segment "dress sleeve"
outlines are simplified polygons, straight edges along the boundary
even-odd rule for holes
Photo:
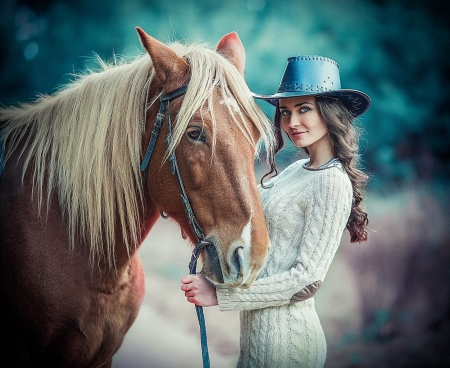
[[[305,214],[305,231],[296,247],[297,256],[295,262],[290,270],[267,277],[257,279],[249,289],[229,288],[222,284],[216,285],[216,292],[219,305],[221,311],[232,310],[248,310],[279,306],[289,304],[292,300],[296,300],[294,296],[308,285],[323,280],[339,245],[349,217],[352,197],[351,186],[346,175],[339,175],[325,176],[325,180],[315,183]]]

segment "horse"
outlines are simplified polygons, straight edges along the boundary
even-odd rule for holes
[[[176,152],[178,165],[188,199],[207,240],[212,244],[203,255],[203,272],[214,282],[224,283],[231,288],[245,288],[250,286],[265,263],[269,241],[254,171],[254,164],[263,144],[269,156],[273,146],[270,122],[255,102],[244,78],[245,50],[237,34],[233,32],[223,36],[215,49],[203,44],[162,43],[137,26],[138,35],[145,52],[131,60],[115,60],[111,64],[99,59],[100,70],[88,71],[49,95],[38,96],[33,102],[0,109],[0,134],[3,171],[0,177],[0,243],[2,323],[2,360],[9,367],[109,367],[127,332],[137,316],[145,291],[144,272],[138,249],[161,213],[177,221],[183,233],[194,243],[197,239],[181,197],[176,179],[171,173],[171,155]],[[174,130],[163,124],[160,139],[156,140],[146,171],[140,168],[157,120],[167,121],[171,116]],[[183,92],[171,98],[165,113],[160,113],[161,97],[176,90],[185,85]]]

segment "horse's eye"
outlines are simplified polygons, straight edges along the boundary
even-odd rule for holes
[[[199,128],[192,128],[186,132],[187,136],[192,140],[195,141],[199,141],[206,142],[206,138],[203,134],[202,130]]]

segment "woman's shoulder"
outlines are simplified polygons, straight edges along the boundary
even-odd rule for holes
[[[332,162],[325,167],[317,169],[308,168],[307,165],[310,159],[300,159],[293,162],[265,183],[265,185],[272,186],[275,184],[283,185],[289,185],[296,183],[299,185],[306,185],[308,182],[311,190],[318,189],[324,185],[328,187],[332,187],[336,186],[351,189],[351,183],[347,173],[339,161]]]
[[[321,170],[316,177],[315,187],[319,192],[324,193],[328,193],[334,196],[339,196],[343,199],[347,197],[352,197],[353,189],[351,181],[348,175],[345,170],[338,167],[331,167],[324,170]]]
[[[328,180],[336,180],[343,183],[350,183],[350,179],[341,162],[337,159],[333,159],[328,163],[319,168],[308,168],[309,158],[305,159],[301,159],[294,162],[284,169],[279,175],[284,175],[295,172],[300,172],[300,175],[312,181],[321,181],[326,179],[324,178],[328,178]]]
[[[310,159],[299,159],[290,164],[284,169],[280,172],[280,175],[285,175],[290,172],[302,170],[304,166],[309,160]]]
[[[272,186],[281,179],[281,181],[294,174],[301,170],[304,163],[308,161],[307,159],[301,159],[296,161],[295,161],[280,171],[279,171],[277,175],[272,177],[265,182],[264,185],[267,186]]]

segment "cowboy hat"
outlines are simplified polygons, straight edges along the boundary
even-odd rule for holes
[[[304,56],[288,57],[288,62],[279,87],[276,93],[272,95],[267,95],[253,94],[254,98],[265,100],[276,107],[278,99],[285,98],[313,95],[314,96],[327,96],[339,99],[344,105],[355,117],[360,115],[366,111],[370,104],[370,97],[366,94],[360,91],[351,89],[341,89],[339,70],[339,65],[333,60],[325,57],[314,55],[308,55]]]

